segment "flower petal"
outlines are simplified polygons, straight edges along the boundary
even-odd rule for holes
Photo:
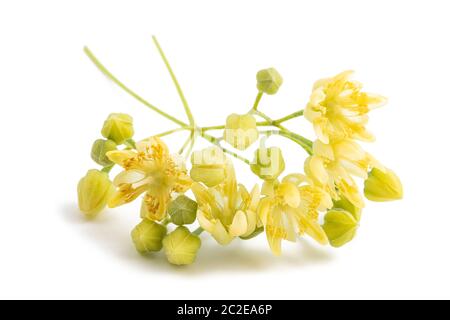
[[[108,202],[108,206],[111,208],[117,207],[130,202],[136,199],[136,198],[147,190],[146,186],[142,186],[135,189],[130,185],[126,184],[122,184],[119,188],[113,195],[109,201]]]
[[[202,210],[198,210],[197,215],[197,219],[201,227],[206,231],[210,233],[212,233],[214,229],[214,222],[209,220],[205,214]]]
[[[137,155],[135,151],[129,150],[114,150],[106,153],[106,155],[110,161],[114,162],[114,163],[124,167],[126,161],[133,158]]]
[[[323,160],[321,157],[313,156],[311,156],[305,160],[305,172],[309,175],[314,179],[318,181],[321,185],[325,185],[328,180],[328,174],[326,169],[325,168]]]
[[[316,140],[313,144],[313,154],[317,156],[323,157],[332,161],[336,159],[335,158],[333,147],[329,144],[325,144],[320,140]]]
[[[230,243],[233,239],[233,238],[227,231],[223,225],[219,220],[217,220],[214,225],[211,233],[214,238],[218,243],[222,245],[226,245]]]
[[[251,210],[247,210],[246,212],[247,222],[247,232],[242,235],[244,237],[248,236],[254,232],[257,227],[258,222],[258,218],[256,212]]]
[[[237,237],[242,235],[246,233],[247,232],[248,224],[246,214],[242,211],[237,211],[233,219],[232,223],[229,228],[229,232],[231,236]]]
[[[137,183],[146,178],[145,174],[141,171],[137,170],[132,169],[134,170],[128,170],[120,172],[115,178],[113,182],[115,186],[119,186],[123,184],[132,184]]]
[[[328,238],[325,232],[319,224],[318,222],[311,219],[305,215],[301,213],[299,223],[301,224],[303,231],[320,244],[325,245],[329,244],[328,243]]]
[[[278,196],[280,196],[287,205],[293,208],[297,208],[299,206],[300,202],[300,195],[298,189],[294,184],[290,183],[281,183],[278,187],[276,191]]]
[[[302,174],[288,174],[290,175],[286,175],[282,180],[282,182],[292,183],[293,184],[297,186],[302,185],[300,184],[305,183],[309,182],[309,181],[308,177]]]

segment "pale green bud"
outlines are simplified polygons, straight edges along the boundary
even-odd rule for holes
[[[285,168],[285,164],[281,149],[277,147],[273,147],[267,148],[261,147],[255,151],[255,157],[250,167],[251,167],[252,172],[262,179],[267,180],[274,180],[278,178]]]
[[[210,147],[199,151],[193,152],[191,156],[192,168],[190,171],[190,175],[193,180],[199,182],[203,183],[209,187],[213,187],[219,184],[225,180],[226,174],[227,159],[225,155],[220,148],[214,147]]]
[[[77,189],[78,195],[78,206],[81,211],[88,216],[93,216],[97,214],[105,208],[108,201],[111,197],[115,189],[107,174],[97,170],[89,170],[86,175],[79,181]]]
[[[167,235],[163,240],[163,246],[166,256],[168,260],[171,264],[180,265],[187,265],[191,264],[195,261],[197,253],[201,245],[201,241],[199,237],[191,233],[187,228],[183,226],[179,226],[172,232]]]
[[[269,69],[264,69],[259,71],[256,76],[257,80],[257,89],[262,92],[271,95],[275,94],[283,83],[283,79],[276,69],[272,68],[267,68]]]
[[[91,151],[91,158],[97,163],[102,166],[109,166],[113,164],[106,155],[107,152],[112,151],[117,149],[117,145],[114,141],[110,140],[97,139],[93,144]]]
[[[348,212],[354,216],[355,220],[359,222],[361,218],[361,214],[362,210],[361,208],[357,207],[351,202],[347,199],[344,196],[340,195],[340,199],[335,201],[333,201],[333,209],[341,209]]]
[[[142,254],[159,251],[162,249],[162,242],[167,232],[167,228],[166,227],[151,220],[145,219],[132,230],[131,234],[132,240],[134,244],[137,251]]]
[[[197,202],[184,195],[180,195],[174,200],[170,203],[168,208],[168,212],[173,223],[180,226],[187,224],[192,224],[196,219],[197,209],[198,207]]]
[[[370,173],[364,184],[364,193],[367,199],[379,202],[397,200],[402,199],[403,195],[403,188],[400,180],[396,174],[392,170],[386,169],[386,173],[376,168],[374,168]]]
[[[358,227],[358,223],[355,219],[353,215],[346,211],[337,209],[335,209],[327,212],[325,216],[325,221],[322,227],[326,234],[328,238],[330,245],[337,248],[342,246],[351,241],[355,237]]]
[[[235,148],[241,150],[245,150],[258,139],[258,135],[257,124],[255,119],[252,115],[246,114],[244,115],[232,114],[227,117],[224,133],[224,140]]]
[[[133,121],[132,117],[126,114],[118,113],[111,113],[108,117],[104,123],[102,130],[102,135],[106,138],[112,140],[118,144],[122,144],[126,140],[132,138],[134,134]]]

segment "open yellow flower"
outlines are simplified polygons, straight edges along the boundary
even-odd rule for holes
[[[324,211],[332,206],[332,201],[329,195],[320,188],[313,185],[306,176],[299,174],[292,174],[287,176],[281,181],[265,182],[263,188],[262,192],[265,196],[261,201],[258,210],[258,214],[264,226],[269,245],[273,253],[277,255],[281,255],[281,244],[282,240],[286,240],[295,242],[297,235],[307,234],[321,244],[325,245],[328,244],[328,238],[318,222],[319,215],[319,211]]]
[[[158,137],[151,137],[136,143],[136,150],[117,150],[108,152],[107,155],[110,160],[124,168],[124,170],[116,176],[113,182],[117,189],[115,193],[108,204],[111,207],[116,207],[135,200],[140,194],[146,193],[143,202],[143,209],[146,213],[146,218],[159,221],[166,217],[166,210],[171,198],[172,193],[185,193],[190,187],[192,182],[186,171],[182,163],[177,163],[177,159],[170,155],[166,144]]]
[[[384,171],[384,167],[372,156],[361,148],[355,141],[348,139],[337,141],[331,141],[329,145],[318,140],[313,143],[313,155],[306,159],[305,164],[305,173],[313,180],[314,184],[324,189],[336,200],[340,199],[340,194],[342,195],[358,208],[364,208],[364,201],[360,193],[357,185],[352,176],[353,175],[367,180],[368,172],[373,168],[377,168]]]
[[[366,130],[365,126],[368,121],[368,112],[373,109],[381,106],[385,104],[387,100],[382,96],[365,92],[361,92],[362,86],[360,83],[350,80],[353,71],[345,71],[331,78],[321,79],[314,84],[310,100],[305,109],[305,118],[309,120],[313,125],[318,138],[323,142],[328,144],[331,139],[338,139],[353,138],[365,141],[373,141],[374,137]]]
[[[257,208],[259,203],[260,195],[259,187],[256,185],[249,194],[244,185],[238,185],[236,179],[234,169],[230,163],[227,168],[226,178],[223,183],[211,188],[207,188],[199,183],[193,183],[192,190],[198,203],[199,208],[197,214],[197,218],[201,227],[212,235],[219,244],[225,245],[231,242],[234,238],[239,236],[246,237],[251,235],[259,225],[257,214]]]

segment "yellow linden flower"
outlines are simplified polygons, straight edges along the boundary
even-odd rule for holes
[[[108,152],[107,155],[110,160],[124,168],[122,172],[117,175],[113,182],[118,189],[108,203],[109,207],[116,207],[135,200],[140,195],[145,193],[143,201],[143,210],[147,219],[160,221],[165,218],[168,205],[170,201],[172,193],[185,193],[190,187],[192,182],[182,164],[177,163],[175,158],[170,155],[167,147],[163,141],[158,137],[152,137],[136,143],[136,150],[117,150]]]
[[[281,255],[281,244],[282,240],[286,240],[296,242],[296,235],[302,235],[306,233],[318,242],[324,245],[328,244],[327,236],[321,227],[318,221],[319,215],[318,211],[324,211],[332,206],[332,201],[329,195],[320,188],[312,185],[308,178],[300,174],[292,174],[287,176],[280,182],[276,181],[272,182],[265,182],[262,193],[266,196],[261,201],[258,210],[258,214],[265,228],[266,234],[270,248],[275,255]]]
[[[340,198],[339,194],[343,195],[347,199],[358,208],[364,208],[364,201],[354,180],[351,175],[359,177],[363,179],[367,179],[368,171],[373,168],[377,168],[384,171],[384,167],[372,156],[361,148],[356,142],[349,139],[337,141],[331,141],[329,145],[318,140],[313,143],[313,156],[309,157],[305,162],[305,171],[315,184],[323,188],[336,200]]]
[[[227,170],[227,175],[225,180],[222,184],[208,189],[199,183],[193,183],[192,190],[198,203],[199,209],[197,213],[197,218],[201,227],[212,235],[219,244],[225,245],[231,242],[234,238],[239,236],[246,237],[251,235],[259,225],[257,217],[257,211],[260,195],[259,187],[256,185],[249,194],[244,185],[237,185],[234,168],[229,164]]]
[[[304,115],[313,125],[318,138],[324,143],[328,144],[331,138],[338,139],[353,138],[365,141],[374,141],[373,135],[366,130],[365,126],[368,121],[368,112],[377,107],[384,105],[387,99],[379,95],[363,92],[361,92],[362,86],[360,83],[350,80],[353,71],[345,71],[331,78],[321,79],[314,84],[310,100],[305,109]]]

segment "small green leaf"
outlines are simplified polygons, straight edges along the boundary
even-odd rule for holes
[[[188,197],[184,195],[179,195],[175,200],[171,202],[168,208],[168,212],[170,216],[173,223],[180,226],[187,224],[192,224],[195,220],[198,206],[196,202]]]

